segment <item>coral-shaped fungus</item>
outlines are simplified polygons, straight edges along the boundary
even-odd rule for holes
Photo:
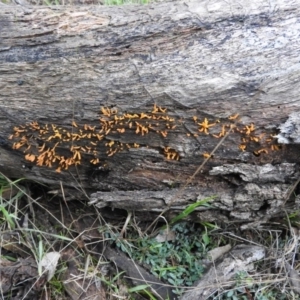
[[[106,157],[110,157],[121,151],[131,148],[136,148],[140,147],[140,143],[123,143],[118,140],[120,135],[128,132],[138,135],[140,140],[151,132],[157,134],[163,138],[166,138],[170,132],[174,131],[177,127],[182,125],[182,120],[177,119],[167,114],[167,109],[159,106],[155,104],[150,112],[130,113],[118,113],[117,109],[102,107],[100,112],[99,125],[95,126],[86,124],[78,125],[74,120],[70,129],[61,127],[54,124],[40,124],[36,121],[13,128],[13,133],[9,138],[14,140],[13,149],[22,150],[25,155],[25,159],[39,166],[56,167],[56,171],[66,170],[73,165],[79,165],[82,161],[82,155],[89,156],[89,160],[91,164],[97,164],[101,162],[99,157],[104,153]],[[238,148],[242,151],[246,151],[248,143],[255,143],[259,144],[263,141],[271,145],[267,148],[260,148],[253,153],[257,155],[273,150],[279,150],[279,146],[273,142],[273,136],[266,137],[266,134],[256,134],[254,124],[238,126],[232,124],[238,119],[238,114],[228,118],[229,122],[211,121],[206,118],[200,121],[196,115],[192,118],[197,129],[192,134],[195,138],[200,135],[209,135],[214,138],[223,138],[230,128],[241,135],[241,142]],[[167,145],[161,149],[167,160],[180,160],[179,153]],[[202,155],[206,158],[210,157],[209,152]],[[147,142],[145,138],[142,146],[147,146]],[[191,132],[186,135],[191,136]],[[214,129],[211,134],[212,127]]]

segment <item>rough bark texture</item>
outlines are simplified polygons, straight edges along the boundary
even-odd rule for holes
[[[265,248],[258,246],[238,245],[227,254],[223,257],[221,262],[219,261],[214,262],[214,264],[203,277],[192,291],[186,293],[180,300],[192,300],[196,299],[200,300],[204,300],[206,299],[220,289],[224,289],[228,287],[233,285],[234,278],[239,272],[244,271],[252,271],[255,269],[253,263],[264,258],[265,256]]]
[[[216,195],[213,205],[215,209],[205,213],[205,218],[261,220],[281,211],[288,198],[291,185],[298,179],[299,147],[299,80],[300,70],[298,50],[300,6],[297,1],[278,0],[271,3],[255,0],[233,5],[223,1],[194,1],[163,3],[146,6],[102,7],[17,7],[2,5],[0,13],[0,81],[1,171],[11,177],[25,177],[47,183],[56,189],[62,181],[65,188],[78,187],[86,191],[87,196],[96,191],[91,198],[91,203],[98,203],[99,207],[111,206],[129,209],[160,211],[167,206],[180,209],[192,201],[208,196]],[[83,153],[81,164],[61,173],[55,172],[55,168],[39,167],[25,159],[22,151],[12,150],[13,141],[7,139],[14,127],[37,120],[39,124],[53,124],[71,131],[73,120],[79,125],[99,126],[99,107],[113,107],[122,112],[139,113],[152,111],[154,103],[168,110],[169,116],[177,120],[177,127],[168,131],[167,137],[153,132],[146,137],[128,130],[123,134],[107,133],[103,142],[139,143],[141,147],[122,151],[111,157],[106,157],[104,150],[99,151],[100,159],[107,165],[95,168],[89,162],[91,155]],[[258,156],[253,155],[253,151],[265,148],[259,142],[243,151],[239,149],[241,134],[233,130],[204,167],[193,179],[188,189],[177,198],[178,191],[203,161],[203,153],[212,151],[219,141],[195,127],[194,116],[202,123],[206,117],[211,122],[220,120],[219,128],[228,123],[228,117],[238,113],[240,117],[236,124],[245,131],[244,126],[254,123],[256,136],[278,133],[276,129],[281,125],[281,142],[287,144],[279,151],[269,151]],[[180,156],[180,160],[165,160],[164,147],[171,147]],[[210,133],[218,135],[220,129],[210,128]],[[58,146],[63,151],[69,151],[65,143]],[[194,137],[196,131],[200,136]]]

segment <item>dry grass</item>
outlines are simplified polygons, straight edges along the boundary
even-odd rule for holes
[[[8,4],[25,3],[25,5],[44,5],[49,6],[54,5],[69,5],[73,6],[80,5],[120,5],[133,4],[137,4],[142,5],[155,2],[158,2],[158,0],[1,0],[0,2]]]
[[[142,290],[143,296],[131,291],[129,283],[114,264],[107,262],[103,254],[105,242],[113,241],[118,242],[112,236],[118,236],[123,245],[133,245],[133,234],[146,241],[148,236],[145,232],[148,222],[143,223],[134,215],[119,215],[115,220],[108,220],[105,216],[106,210],[100,211],[93,207],[87,207],[85,203],[79,200],[75,202],[68,202],[58,197],[51,198],[44,187],[22,180],[16,183],[10,181],[2,175],[2,188],[1,239],[1,266],[21,260],[29,261],[32,267],[26,274],[26,283],[17,285],[7,293],[3,284],[0,292],[2,299],[11,299],[14,294],[19,293],[19,299],[25,299],[34,295],[37,299],[72,299],[71,295],[75,293],[84,295],[83,299],[152,299],[161,299],[150,291]],[[220,286],[212,299],[242,299],[243,294],[248,299],[299,299],[297,295],[300,289],[298,272],[300,265],[298,254],[299,248],[299,231],[295,226],[298,222],[298,216],[288,216],[280,222],[267,224],[264,228],[249,230],[240,233],[237,227],[231,226],[207,231],[209,240],[208,248],[212,248],[229,243],[233,245],[244,243],[260,245],[267,249],[267,254],[264,260],[257,263],[254,271],[237,274],[233,282],[227,282],[225,286]],[[59,253],[60,257],[58,264],[53,263],[55,274],[48,282],[47,275],[50,271],[44,268],[39,269],[40,263],[48,253]],[[152,285],[146,281],[140,281],[140,285]],[[177,289],[184,290],[188,287],[178,286]]]
[[[0,245],[1,265],[9,266],[11,271],[13,266],[20,258],[29,262],[33,267],[27,271],[24,283],[24,274],[20,274],[19,283],[5,292],[3,283],[0,291],[1,299],[11,299],[17,292],[19,299],[55,299],[72,299],[72,295],[77,293],[83,295],[83,299],[152,299],[160,299],[143,289],[143,296],[139,296],[134,292],[130,291],[130,287],[116,266],[106,260],[103,255],[104,243],[112,239],[103,234],[109,232],[119,236],[125,244],[130,242],[130,233],[134,232],[142,238],[147,239],[147,233],[152,224],[142,224],[134,215],[119,217],[118,223],[103,217],[105,210],[99,211],[93,207],[87,207],[84,201],[68,202],[63,198],[51,198],[46,189],[32,182],[16,183],[11,181],[2,174],[1,212],[0,227],[1,234]],[[208,231],[212,247],[229,243],[233,244],[246,243],[259,245],[266,248],[267,254],[264,260],[257,263],[255,271],[237,276],[235,280],[227,283],[230,287],[219,287],[218,291],[211,299],[253,299],[299,299],[300,285],[298,272],[300,268],[299,253],[299,216],[296,211],[294,216],[287,215],[285,219],[268,224],[261,228],[240,232],[238,228],[232,226],[214,231]],[[117,0],[30,0],[31,5],[101,5],[120,4]],[[60,257],[58,264],[52,263],[55,273],[53,278],[47,280],[47,270],[39,268],[41,262],[47,253],[59,253]],[[132,0],[125,3],[144,3],[148,1]],[[140,284],[152,285],[146,281]],[[200,171],[202,165],[196,172]]]

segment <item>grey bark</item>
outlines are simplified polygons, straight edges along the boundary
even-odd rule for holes
[[[234,286],[235,281],[233,277],[242,271],[252,271],[255,269],[254,262],[261,260],[265,257],[265,248],[258,246],[238,245],[227,254],[223,257],[221,261],[215,261],[197,285],[193,290],[188,292],[181,297],[181,300],[192,300],[194,299],[203,300],[207,299],[217,291],[223,289]]]
[[[27,7],[0,6],[0,77],[1,171],[11,177],[24,177],[44,182],[57,189],[62,181],[66,191],[73,187],[84,191],[87,198],[94,191],[90,201],[102,207],[108,205],[127,209],[160,211],[168,206],[180,209],[196,199],[216,195],[213,209],[206,216],[237,220],[258,220],[281,211],[286,202],[289,189],[298,178],[299,148],[299,126],[286,130],[280,127],[282,136],[288,143],[282,150],[255,157],[251,150],[243,152],[239,151],[240,135],[232,133],[219,147],[214,156],[194,178],[183,196],[172,203],[167,203],[192,175],[202,161],[204,152],[211,152],[219,141],[204,135],[199,138],[186,137],[193,125],[192,117],[226,120],[231,115],[240,114],[240,125],[254,123],[258,132],[276,133],[279,125],[284,126],[290,115],[295,120],[299,119],[300,68],[297,42],[300,32],[298,22],[300,7],[298,1],[280,0],[269,2],[255,0],[229,4],[224,1],[194,1],[161,3],[147,6],[103,7]],[[59,174],[53,169],[37,166],[25,160],[22,151],[11,150],[12,142],[8,138],[14,126],[37,120],[41,124],[49,123],[69,129],[73,120],[80,125],[87,124],[99,126],[99,109],[103,106],[112,106],[123,112],[136,112],[149,111],[154,103],[167,109],[173,117],[185,121],[165,138],[153,135],[146,142],[144,137],[128,133],[121,137],[107,135],[106,139],[141,143],[149,146],[122,152],[111,158],[107,158],[108,170],[96,170],[88,163],[89,157],[84,156],[81,165]],[[167,161],[161,151],[166,145],[174,148],[180,155],[180,161]]]

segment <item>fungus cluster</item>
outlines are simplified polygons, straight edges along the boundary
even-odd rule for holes
[[[100,163],[100,155],[104,150],[106,156],[110,157],[119,152],[131,148],[136,148],[140,147],[140,143],[120,143],[117,139],[119,135],[128,132],[144,137],[152,131],[166,139],[169,131],[176,128],[175,119],[166,114],[166,109],[158,106],[154,105],[152,111],[147,113],[128,113],[118,114],[117,109],[102,107],[100,113],[99,126],[92,126],[87,124],[79,125],[73,120],[71,129],[60,127],[54,124],[48,125],[41,125],[36,121],[13,128],[13,134],[8,138],[16,140],[13,144],[12,149],[21,150],[25,153],[25,159],[39,166],[51,167],[56,166],[56,171],[67,170],[70,166],[80,164],[82,160],[82,156],[86,154],[91,156],[90,161],[91,165]],[[179,160],[179,154],[173,149],[169,147],[164,147],[162,151],[167,159]],[[70,151],[65,151],[67,147]]]
[[[22,150],[25,155],[25,159],[39,166],[56,167],[57,173],[67,169],[73,165],[78,165],[82,162],[83,156],[88,157],[91,164],[101,164],[100,157],[104,155],[110,157],[121,151],[131,148],[137,148],[141,146],[139,142],[129,143],[124,143],[120,142],[120,135],[128,133],[138,135],[137,141],[143,141],[142,146],[147,146],[147,134],[152,133],[156,134],[164,139],[177,127],[182,125],[182,121],[167,114],[167,109],[159,106],[155,104],[150,112],[129,113],[118,113],[117,109],[112,108],[102,107],[100,111],[99,124],[94,126],[86,124],[78,125],[74,120],[69,128],[65,128],[52,124],[40,124],[36,121],[13,128],[13,133],[9,138],[14,140],[12,148],[18,150]],[[241,151],[245,151],[250,143],[263,144],[269,144],[268,148],[260,148],[254,151],[255,156],[273,150],[279,150],[279,146],[275,144],[272,136],[267,136],[264,134],[256,134],[254,124],[238,126],[232,123],[238,118],[238,114],[228,118],[228,122],[221,121],[217,120],[212,122],[205,118],[200,121],[196,115],[192,119],[196,128],[195,132],[191,133],[187,133],[187,136],[209,135],[214,138],[223,138],[230,128],[235,132],[241,134],[241,144],[238,146]],[[162,152],[167,160],[180,160],[179,153],[167,145],[162,148]],[[204,153],[203,157],[209,157],[209,153]]]
[[[275,151],[280,150],[280,146],[277,142],[273,135],[265,133],[261,133],[257,134],[256,131],[255,125],[252,123],[248,125],[243,125],[236,123],[236,121],[240,115],[236,114],[228,118],[229,122],[222,122],[218,119],[211,124],[206,117],[201,123],[198,119],[197,116],[193,116],[193,121],[198,127],[198,132],[192,134],[197,138],[200,132],[210,136],[214,138],[220,138],[224,137],[227,132],[231,129],[231,133],[238,133],[240,136],[240,143],[238,146],[239,150],[243,151],[243,152],[247,150],[247,148],[256,148],[253,152],[254,155],[258,156],[263,153],[267,154],[271,151]],[[210,153],[202,153],[205,158],[210,158]],[[214,133],[209,133],[213,126],[214,128]],[[261,147],[262,144],[265,147]],[[186,134],[189,136],[191,134]]]

